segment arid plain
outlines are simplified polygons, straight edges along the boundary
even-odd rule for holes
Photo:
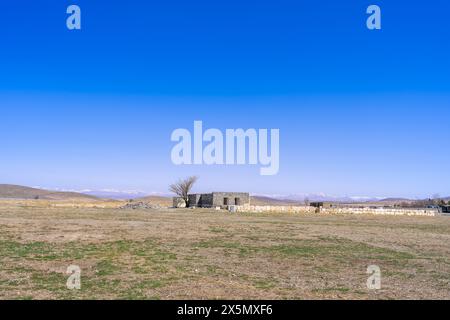
[[[239,214],[203,209],[119,209],[120,202],[81,202],[30,200],[1,200],[0,205],[0,299],[275,299],[450,299],[450,217],[407,217],[343,215]],[[382,285],[380,290],[369,290],[366,283],[369,275],[365,273],[369,265],[377,265],[381,268]],[[81,269],[81,290],[68,290],[66,286],[68,265],[78,265]]]

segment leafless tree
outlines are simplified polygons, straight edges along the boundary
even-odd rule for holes
[[[189,198],[188,196],[191,189],[198,179],[198,177],[196,176],[190,176],[190,177],[183,179],[181,179],[177,182],[169,186],[169,190],[177,195],[182,198],[185,202],[188,207],[189,203]]]
[[[310,206],[310,202],[309,198],[305,198],[304,201],[305,206]]]

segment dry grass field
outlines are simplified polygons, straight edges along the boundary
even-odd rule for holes
[[[116,203],[88,205],[51,204],[40,201],[1,201],[0,206],[0,299],[263,299],[450,299],[450,217],[394,217],[301,215],[243,214],[234,215],[224,212],[184,209],[144,210],[119,210]],[[367,289],[367,266],[375,264],[382,269],[382,289],[377,291]],[[81,290],[70,291],[66,287],[68,265],[78,265],[81,269]]]

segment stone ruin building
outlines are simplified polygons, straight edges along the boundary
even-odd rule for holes
[[[215,208],[219,207],[227,210],[229,206],[243,206],[250,205],[250,197],[249,193],[223,192],[212,192],[214,193],[202,194],[190,194],[188,206],[190,207],[211,208]],[[173,198],[174,207],[179,207],[180,201],[183,201],[178,197]]]

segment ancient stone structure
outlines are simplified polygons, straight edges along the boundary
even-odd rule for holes
[[[226,209],[230,206],[235,206],[233,205],[242,206],[246,206],[250,205],[250,197],[249,193],[222,192],[215,192],[207,194],[189,194],[189,207],[215,208],[220,207]]]
[[[363,215],[384,215],[407,216],[437,216],[441,215],[438,209],[407,209],[385,208],[353,208],[349,207],[345,208],[322,208],[317,211],[315,207],[309,206],[253,206],[236,206],[232,208],[234,212],[263,213],[262,212],[284,213],[301,214],[318,214],[316,213],[334,215],[344,214]]]

